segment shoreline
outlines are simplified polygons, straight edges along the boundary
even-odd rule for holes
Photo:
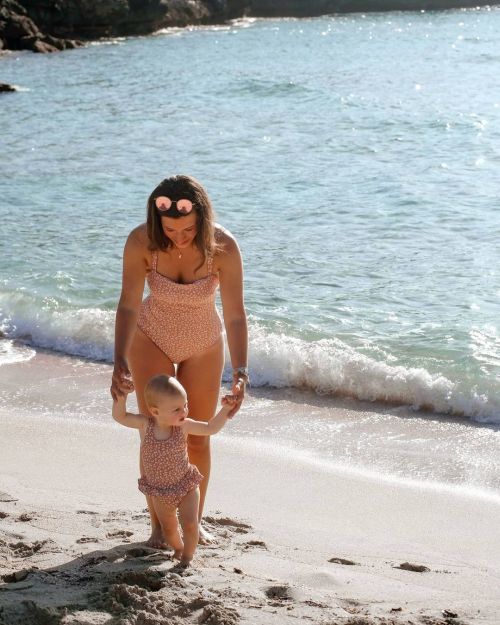
[[[37,53],[50,53],[83,47],[93,42],[121,37],[149,36],[164,28],[187,28],[195,26],[213,26],[230,24],[233,20],[271,18],[291,18],[300,19],[352,13],[427,12],[490,7],[499,4],[494,2],[467,0],[288,0],[273,2],[267,0],[227,0],[223,2],[211,2],[206,0],[156,1],[145,7],[131,7],[116,0],[107,0],[103,9],[98,2],[77,13],[68,1],[48,3],[39,9],[35,3],[20,1],[0,0],[3,20],[0,32],[0,52],[28,50]]]
[[[500,426],[496,423],[480,422],[468,417],[417,410],[405,404],[361,400],[341,395],[320,394],[309,388],[261,386],[248,388],[243,414],[216,438],[228,438],[245,453],[247,449],[260,448],[262,452],[295,458],[306,466],[406,487],[451,493],[494,501],[500,500],[500,469],[496,460],[500,451]],[[4,365],[0,367],[0,419],[8,407],[25,414],[28,406],[40,418],[59,421],[63,424],[68,421],[107,426],[110,412],[109,381],[112,369],[111,363],[30,346],[23,343],[7,340],[0,343]],[[18,379],[26,379],[25,396],[18,394]],[[129,397],[129,408],[137,410],[135,393]],[[222,381],[221,394],[228,391],[228,382]],[[70,380],[68,387],[61,383]]]
[[[155,623],[183,616],[183,623],[208,622],[233,625],[241,622],[283,625],[300,620],[355,625],[424,623],[428,625],[497,625],[500,612],[500,599],[495,590],[500,568],[495,552],[500,538],[500,502],[382,480],[308,462],[278,447],[265,449],[256,439],[242,447],[237,436],[213,437],[213,469],[205,514],[207,526],[217,537],[217,544],[199,548],[191,574],[181,578],[172,573],[170,555],[143,548],[148,529],[144,502],[135,485],[138,473],[138,440],[133,431],[92,417],[110,403],[105,395],[109,368],[74,360],[70,368],[66,359],[39,353],[30,362],[0,367],[0,378],[3,382],[0,499],[0,524],[4,537],[0,544],[1,602],[9,625],[47,623],[98,625],[102,623]],[[17,382],[5,372],[15,366],[17,380],[29,380],[24,393],[13,394]],[[247,419],[260,428],[265,422],[249,411]],[[427,567],[424,572],[400,568],[406,563]],[[266,397],[264,406],[281,405],[285,400]],[[72,405],[75,418],[64,418]],[[295,410],[302,410],[295,396]]]
[[[339,349],[334,340],[330,339],[309,342],[296,338],[262,333],[258,328],[250,333],[250,364],[253,372],[251,391],[258,396],[268,391],[281,398],[296,394],[300,403],[305,396],[314,405],[326,407],[332,403],[345,407],[359,407],[361,411],[389,412],[424,418],[449,419],[454,423],[470,423],[500,431],[500,408],[497,389],[492,381],[477,375],[463,380],[460,372],[445,372],[409,362],[391,363],[390,359],[379,360],[345,344]],[[0,367],[4,358],[8,362],[15,352],[28,351],[81,361],[104,367],[111,364],[110,335],[106,327],[100,329],[97,336],[89,339],[78,336],[78,329],[62,327],[54,335],[53,319],[48,315],[34,327],[34,340],[29,331],[19,338],[0,333]],[[229,369],[225,368],[223,380],[229,380]],[[226,349],[226,363],[229,357]]]

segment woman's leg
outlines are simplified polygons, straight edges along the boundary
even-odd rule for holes
[[[183,362],[178,366],[177,377],[186,390],[188,399],[189,413],[190,417],[203,421],[208,421],[214,416],[218,402],[220,390],[222,372],[224,363],[224,345],[223,340],[221,336],[219,341],[201,354],[192,357]],[[196,466],[204,477],[200,485],[199,521],[201,521],[210,472],[210,437],[190,436],[188,438],[188,448],[190,461]],[[200,532],[203,536],[203,531],[201,527]]]
[[[149,379],[155,375],[162,373],[169,375],[175,375],[175,369],[173,364],[169,358],[139,329],[137,329],[134,338],[129,355],[129,367],[131,372],[137,398],[138,406],[141,413],[147,415],[149,412],[144,397],[144,388]],[[164,548],[165,546],[159,521],[151,497],[146,496],[149,511],[151,519],[152,534],[147,543],[150,546],[156,548]],[[143,473],[143,469],[141,465],[140,470],[141,476]]]
[[[199,498],[199,488],[195,488],[186,495],[179,505],[179,517],[183,532],[183,541],[184,545],[180,564],[183,566],[188,566],[192,559],[197,546],[199,537],[198,522]]]

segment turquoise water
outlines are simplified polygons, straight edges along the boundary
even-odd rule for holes
[[[359,14],[304,20],[247,20],[223,27],[165,31],[151,37],[114,40],[55,55],[9,54],[0,58],[2,81],[20,85],[22,92],[3,96],[0,105],[2,148],[0,155],[0,327],[7,339],[19,338],[39,346],[105,360],[111,358],[114,311],[120,288],[122,246],[129,230],[144,219],[146,197],[161,178],[174,173],[191,173],[206,185],[221,222],[237,236],[246,264],[246,300],[251,323],[251,363],[254,383],[307,388],[423,407],[500,423],[499,247],[498,168],[500,161],[500,10],[483,9],[434,13]],[[14,358],[15,346],[5,340],[1,349],[5,360]]]

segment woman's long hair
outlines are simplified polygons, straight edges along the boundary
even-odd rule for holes
[[[175,201],[186,198],[192,201],[196,218],[196,225],[197,231],[194,241],[203,258],[202,263],[194,270],[196,271],[204,264],[208,256],[213,256],[218,248],[215,239],[215,214],[208,195],[202,185],[194,177],[183,175],[178,175],[165,179],[156,187],[148,198],[147,207],[147,230],[150,250],[157,250],[166,251],[173,245],[172,241],[167,237],[162,228],[161,217],[155,205],[156,198],[160,196],[166,196]],[[184,217],[184,213],[180,213],[175,207],[165,213],[167,217],[178,218]]]

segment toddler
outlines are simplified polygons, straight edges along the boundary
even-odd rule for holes
[[[189,566],[198,543],[199,535],[198,525],[199,485],[203,477],[196,467],[189,462],[187,450],[187,435],[206,436],[214,434],[223,427],[236,400],[231,394],[223,397],[221,410],[208,423],[187,418],[188,411],[186,391],[176,378],[164,374],[153,376],[146,385],[144,395],[151,416],[126,412],[126,395],[119,396],[113,401],[112,416],[119,424],[139,430],[141,439],[140,455],[142,474],[138,482],[140,491],[151,497],[165,539],[174,550],[174,557],[180,560],[180,567]],[[183,533],[181,538],[177,517],[177,509]]]

